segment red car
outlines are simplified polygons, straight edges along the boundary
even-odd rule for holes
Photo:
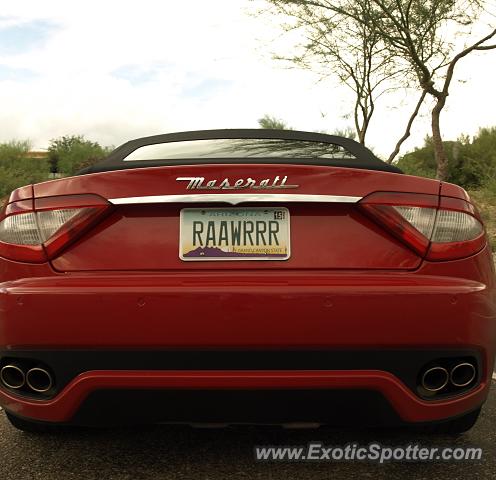
[[[75,176],[19,188],[13,192],[0,214],[0,402],[12,424],[22,430],[43,430],[58,425],[90,425],[152,422],[401,425],[414,425],[431,430],[456,433],[468,430],[475,422],[489,391],[495,352],[495,275],[489,246],[479,214],[463,188],[440,181],[404,175],[352,140],[323,134],[269,130],[220,130],[171,134],[138,139],[118,147],[107,159]]]

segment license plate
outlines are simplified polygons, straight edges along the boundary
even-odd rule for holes
[[[180,258],[185,261],[220,260],[287,260],[290,256],[290,216],[287,208],[275,207],[255,207],[251,208],[190,208],[182,209],[180,213],[180,230],[179,253]]]

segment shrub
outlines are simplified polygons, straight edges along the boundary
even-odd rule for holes
[[[496,127],[480,129],[477,135],[471,140],[466,136],[462,136],[456,141],[448,141],[444,143],[448,159],[449,174],[447,181],[460,185],[465,188],[470,189],[481,188],[496,177]],[[434,158],[434,149],[431,137],[426,137],[424,146],[404,155],[396,165],[408,174],[435,178],[436,170],[436,164]]]
[[[82,168],[98,162],[107,156],[111,149],[102,147],[98,143],[87,140],[82,136],[64,136],[50,141],[50,145],[48,150],[49,156],[50,170],[54,173],[60,173],[64,175],[72,175]]]

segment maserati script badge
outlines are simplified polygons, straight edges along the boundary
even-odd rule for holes
[[[246,178],[237,179],[231,182],[229,178],[225,178],[221,181],[217,180],[217,179],[205,181],[205,177],[179,177],[175,179],[178,181],[188,182],[187,189],[206,190],[223,190],[244,189],[248,188],[257,189],[287,189],[298,188],[300,185],[291,185],[287,184],[287,176],[280,177],[279,175],[274,177],[256,181],[250,177]]]

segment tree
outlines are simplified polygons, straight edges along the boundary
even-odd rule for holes
[[[300,2],[280,0],[266,0],[273,6],[272,13],[283,16],[288,20],[282,26],[286,32],[297,30],[302,31],[304,39],[297,47],[297,54],[290,56],[276,56],[277,59],[288,61],[295,66],[317,72],[322,79],[334,75],[353,92],[354,102],[352,114],[357,141],[366,144],[366,136],[376,109],[376,102],[386,93],[398,85],[392,81],[403,73],[404,66],[394,61],[393,55],[386,49],[376,28],[374,22],[370,21],[368,0],[363,2],[357,12],[358,18],[340,16],[328,9],[320,8],[319,2]]]
[[[60,158],[59,157],[59,153],[55,150],[53,150],[48,152],[48,158],[49,170],[51,174],[55,174],[59,173],[59,162]]]
[[[487,43],[496,35],[495,27],[487,26],[487,34],[474,40],[473,28],[484,10],[482,0],[267,0],[271,4],[289,6],[296,9],[306,8],[324,12],[336,23],[353,21],[366,27],[372,24],[374,32],[379,36],[379,44],[399,63],[406,65],[405,78],[414,82],[424,98],[428,94],[434,101],[431,113],[431,129],[437,168],[436,177],[443,180],[448,177],[448,159],[441,135],[440,120],[441,113],[446,104],[456,67],[461,59],[473,52],[495,49],[496,45]]]
[[[286,122],[273,116],[266,114],[261,118],[257,120],[260,128],[265,129],[274,129],[287,130],[291,130],[291,127],[288,126]]]
[[[489,50],[496,48],[496,46],[487,44],[496,34],[496,29],[492,28],[485,36],[475,41],[472,37],[472,27],[479,17],[482,10],[482,3],[478,0],[373,0],[374,7],[371,13],[372,21],[380,31],[385,43],[390,51],[408,63],[421,91],[434,99],[434,106],[431,112],[431,129],[437,168],[436,177],[442,180],[448,178],[448,156],[443,144],[440,125],[440,115],[446,104],[455,69],[459,61],[474,51]],[[457,49],[457,39],[449,35],[449,28],[457,30],[457,34],[463,42]]]
[[[83,168],[101,160],[109,153],[110,149],[102,147],[98,143],[87,140],[81,135],[73,135],[71,136],[64,136],[51,140],[48,150],[50,169],[52,173],[62,173],[67,175],[71,175]]]

